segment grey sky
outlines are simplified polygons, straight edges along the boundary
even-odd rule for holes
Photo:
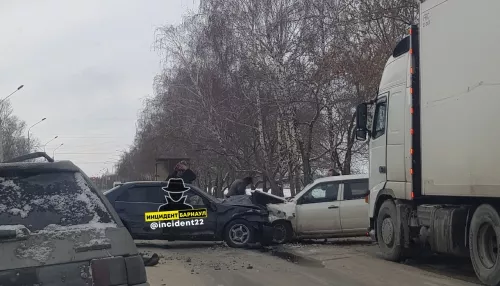
[[[56,160],[71,159],[91,177],[107,166],[110,171],[119,154],[119,150],[125,150],[132,143],[135,132],[135,121],[143,99],[152,94],[153,77],[160,71],[160,56],[152,48],[155,28],[162,25],[181,23],[182,15],[196,8],[197,0],[69,0],[17,0],[0,2],[0,75],[0,98],[4,98],[22,83],[26,86],[10,99],[15,113],[30,126],[46,116],[46,121],[33,128],[31,133],[44,144],[58,134],[59,138],[47,145],[47,154],[52,155],[54,148],[63,143],[56,153]]]

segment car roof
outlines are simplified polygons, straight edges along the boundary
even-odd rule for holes
[[[162,185],[167,183],[167,181],[128,181],[130,182],[126,182],[120,183],[123,185],[121,186],[130,185]]]
[[[20,162],[4,163],[0,163],[0,172],[5,171],[28,171],[51,172],[79,172],[81,171],[75,164],[70,161],[59,161],[55,162]]]
[[[315,180],[313,183],[329,182],[336,181],[359,180],[357,179],[369,179],[369,175],[367,174],[356,174],[354,175],[347,175],[331,176],[320,178]]]
[[[120,186],[115,187],[116,189],[133,185],[153,186],[163,186],[167,185],[168,181],[131,181],[127,182],[123,182]],[[185,183],[185,185],[196,188],[199,188],[196,186],[191,184]]]

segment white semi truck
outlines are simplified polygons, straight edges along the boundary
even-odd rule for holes
[[[477,276],[486,285],[500,285],[500,279],[500,86],[500,0],[420,0],[420,22],[409,29],[408,36],[398,43],[386,64],[376,98],[357,107],[357,125],[356,136],[358,140],[369,140],[370,234],[377,242],[385,259],[396,261],[424,247],[434,252],[470,257]]]

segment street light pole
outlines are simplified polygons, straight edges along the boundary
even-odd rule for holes
[[[28,145],[29,151],[31,151],[30,142],[30,130],[35,126],[46,120],[46,117],[42,118],[41,120],[29,127],[27,137],[28,141]]]
[[[18,91],[24,87],[24,85],[20,85],[20,86],[6,97],[1,100],[0,103],[2,103]]]
[[[5,101],[18,91],[24,87],[24,85],[20,85],[17,89],[12,92],[7,96],[0,101],[0,144],[0,162],[3,162],[4,158],[3,145],[4,140],[3,135],[3,126],[2,122],[3,118],[2,119],[3,104]]]
[[[59,146],[54,149],[53,153],[53,157],[52,157],[54,160],[55,162],[55,151],[64,145],[64,143],[61,143]]]
[[[58,136],[56,136],[44,144],[43,149],[44,147],[44,151],[46,154],[46,146],[52,141],[58,138]]]

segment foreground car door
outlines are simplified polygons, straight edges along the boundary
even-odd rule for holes
[[[368,185],[368,179],[363,179],[361,180],[352,180],[343,182],[342,187],[340,206],[340,215],[343,235],[365,235],[366,231],[369,226],[369,220],[368,216],[369,208],[369,204],[365,202],[365,195],[369,192]]]
[[[297,233],[304,234],[330,234],[341,233],[340,214],[340,202],[338,201],[339,183],[335,182],[323,182],[317,184],[311,188],[302,196],[297,201],[296,211],[297,221]]]
[[[151,229],[150,222],[146,222],[144,215],[147,212],[156,212],[159,206],[164,203],[165,200],[159,186],[133,186],[123,191],[123,192],[116,200],[114,205],[117,212],[122,220],[126,225],[134,238],[156,239],[161,238],[164,232],[160,229]]]

